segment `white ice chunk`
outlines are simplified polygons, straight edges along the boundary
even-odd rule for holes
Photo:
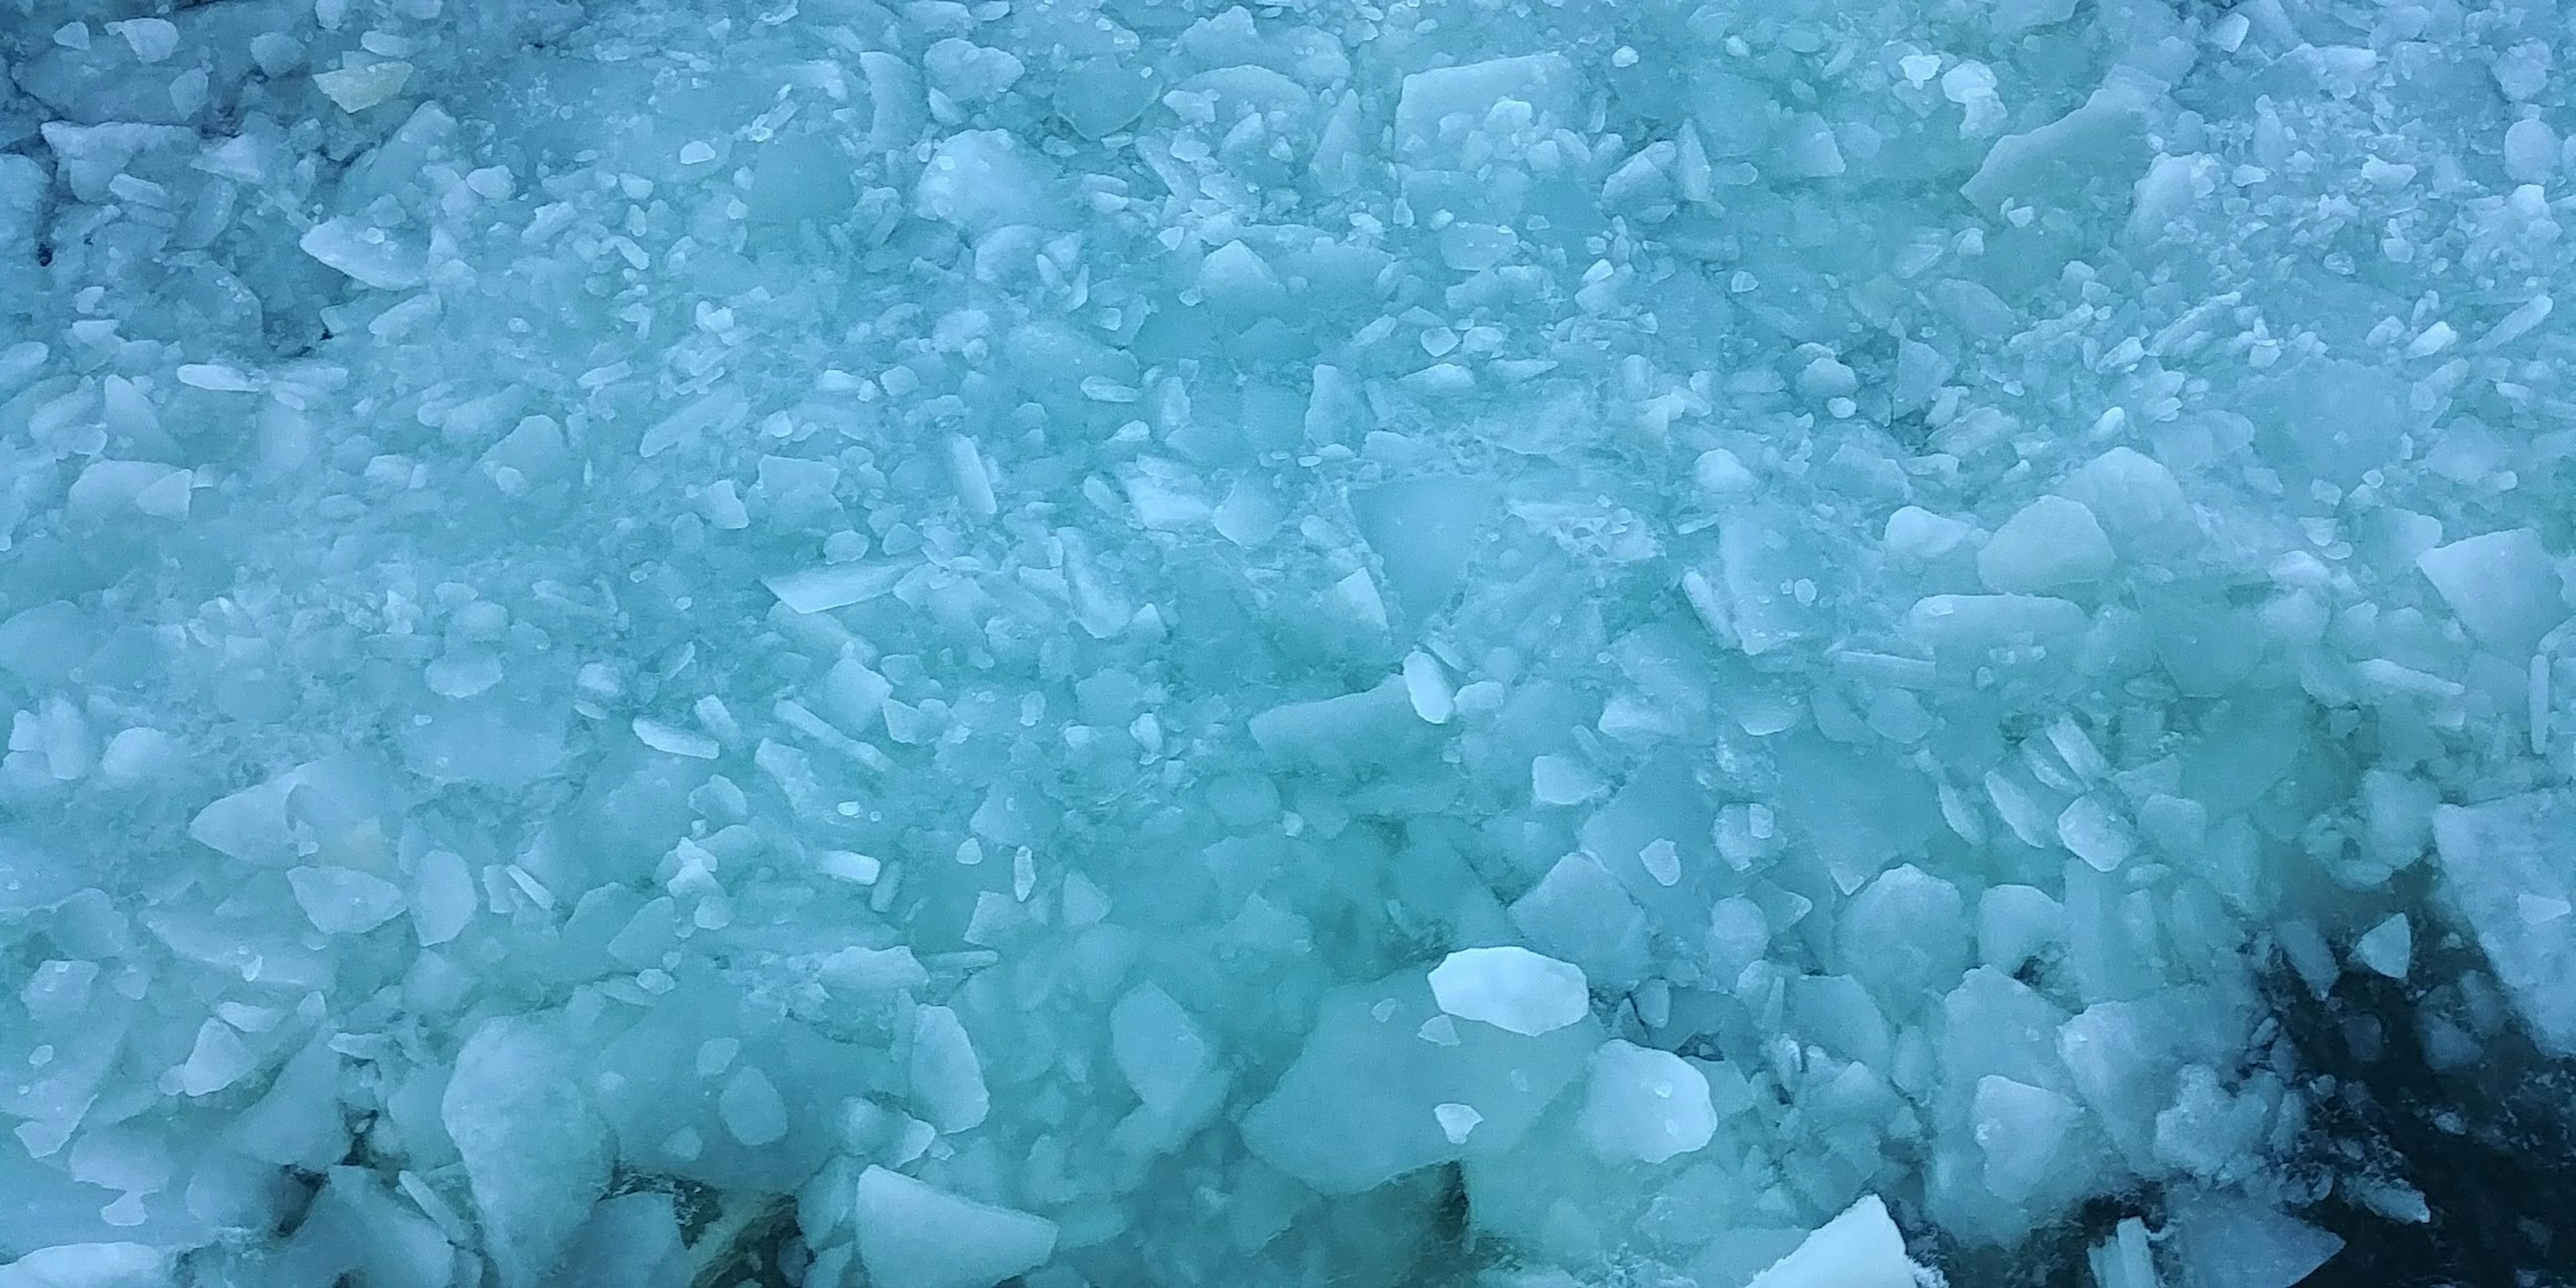
[[[1718,1123],[1706,1078],[1696,1066],[1678,1055],[1613,1039],[1595,1051],[1586,1097],[1577,1118],[1577,1130],[1594,1153],[1607,1161],[1658,1163],[1708,1145]]]
[[[2403,911],[2391,915],[2360,936],[2353,945],[2352,954],[2355,960],[2372,971],[2390,979],[2403,980],[2409,973],[2413,949],[2411,924]]]
[[[879,1166],[869,1166],[855,1185],[855,1220],[860,1260],[872,1288],[991,1288],[1044,1264],[1053,1255],[1058,1231],[1054,1223],[1028,1213],[973,1201]]]
[[[331,866],[301,866],[286,874],[295,899],[315,928],[327,934],[363,934],[400,914],[407,905],[402,889],[378,876],[351,868]]]
[[[1210,252],[1201,263],[1195,284],[1210,305],[1235,314],[1257,315],[1275,312],[1287,302],[1287,291],[1269,264],[1255,251],[1237,239]]]
[[[1433,1107],[1434,1116],[1447,1140],[1453,1145],[1464,1144],[1476,1126],[1482,1122],[1482,1115],[1470,1105],[1453,1102],[1444,1102]]]
[[[1589,1013],[1589,991],[1584,974],[1579,967],[1515,946],[1464,949],[1451,954],[1429,972],[1429,982],[1439,1009],[1452,1016],[1487,1023],[1512,1033],[1535,1037],[1577,1023]]]
[[[1794,1250],[1754,1278],[1746,1288],[1917,1288],[1916,1267],[1907,1257],[1902,1236],[1879,1197],[1872,1193],[1811,1234]]]
[[[1553,52],[1498,59],[1413,73],[1404,78],[1395,115],[1398,148],[1416,155],[1432,151],[1439,140],[1442,119],[1462,115],[1480,121],[1504,100],[1527,104],[1539,116],[1564,120],[1571,117],[1584,82],[1574,65],[1562,55]]]
[[[1987,589],[2002,593],[2035,593],[2098,580],[2110,571],[2116,559],[2110,541],[2091,510],[2082,503],[2058,496],[2044,496],[2028,504],[2003,523],[1976,557],[1979,576]]]

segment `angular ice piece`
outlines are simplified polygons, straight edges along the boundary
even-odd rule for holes
[[[1453,1102],[1445,1102],[1434,1106],[1433,1113],[1445,1136],[1452,1145],[1464,1144],[1476,1126],[1482,1122],[1482,1115],[1471,1106]]]
[[[553,1023],[536,1016],[506,1016],[485,1020],[463,1044],[441,1101],[441,1119],[462,1161],[500,1288],[532,1288],[545,1281],[609,1182],[611,1153],[607,1127],[593,1109]]]
[[[1746,1288],[1917,1288],[1917,1267],[1907,1257],[1902,1236],[1876,1194],[1866,1195],[1823,1227],[1813,1232],[1794,1250],[1754,1278]]]
[[[1756,656],[1789,645],[1817,630],[1826,616],[1818,606],[1819,584],[1828,571],[1805,527],[1784,506],[1747,506],[1731,511],[1719,524],[1720,586],[1725,592],[1727,611],[1742,650]]]
[[[1967,672],[2005,660],[2032,662],[2072,658],[2090,623],[2082,608],[2066,599],[2021,594],[1935,595],[1916,601],[1901,623],[1905,635],[1928,646],[1944,671]]]
[[[1565,120],[1571,117],[1583,84],[1573,64],[1561,54],[1551,52],[1499,59],[1414,73],[1404,78],[1395,114],[1397,148],[1418,157],[1435,150],[1443,118],[1464,115],[1479,121],[1505,99],[1529,105],[1539,116]]]
[[[1407,625],[1416,630],[1451,599],[1492,522],[1499,497],[1489,481],[1473,477],[1441,476],[1399,480],[1351,492],[1352,513],[1362,537],[1376,554]]]
[[[2531,915],[2576,904],[2576,860],[2571,859],[2571,838],[2576,838],[2576,814],[2563,791],[2536,791],[2472,806],[2439,806],[2434,812],[2435,849],[2440,863],[2439,895],[2457,924],[2472,932],[2540,1047],[2560,1056],[2576,1056],[2576,915]]]
[[[1516,946],[1502,946],[1455,951],[1429,972],[1430,988],[1441,1011],[1459,1018],[1483,1022],[1517,1035],[1538,1036],[1575,1024],[1590,1014],[1589,988],[1581,968]]]
[[[1109,1016],[1112,1056],[1129,1086],[1148,1108],[1163,1109],[1179,1105],[1214,1064],[1214,1049],[1195,1020],[1161,988],[1148,982],[1131,990],[1114,1005]]]
[[[1418,1168],[1466,1157],[1492,1158],[1512,1149],[1583,1069],[1604,1035],[1589,1017],[1534,1038],[1441,1015],[1421,969],[1328,992],[1300,1052],[1273,1089],[1240,1120],[1244,1142],[1263,1162],[1326,1194],[1359,1194]],[[1463,1142],[1450,1139],[1434,1110],[1440,1104],[1472,1105],[1482,1120]],[[1450,1042],[1426,1040],[1423,1027],[1434,1019],[1448,1020]]]
[[[763,583],[787,607],[798,613],[823,612],[873,600],[893,590],[913,565],[901,562],[852,563],[827,565],[802,571],[763,578]]]
[[[2108,792],[2096,791],[2074,800],[2060,813],[2055,823],[2058,841],[2098,871],[2109,872],[2117,868],[2138,850],[2139,840],[2135,827],[2120,813]]]
[[[289,871],[288,880],[295,898],[315,928],[327,934],[364,934],[401,913],[407,904],[400,888],[382,878],[355,869],[332,866],[301,866]]]
[[[1995,29],[2000,35],[2013,36],[2040,27],[2056,24],[2071,16],[2075,8],[2075,0],[1998,0],[1992,11],[1992,21]]]
[[[1908,863],[1883,873],[1849,902],[1838,928],[1837,942],[1844,968],[1863,981],[1875,995],[1904,1013],[1928,993],[1949,991],[1969,965],[1974,945],[1962,897],[1955,886]]]
[[[423,249],[408,244],[391,233],[354,218],[341,216],[317,224],[303,235],[298,244],[308,255],[363,285],[382,290],[408,290],[426,281],[426,255]]]
[[[315,73],[312,79],[319,90],[344,112],[353,114],[384,103],[399,95],[408,82],[415,67],[407,61],[388,60],[363,66],[342,68]]]
[[[2353,958],[2368,969],[2390,979],[2404,980],[2410,971],[2412,954],[2412,925],[2402,911],[2391,915],[2356,939],[2352,949]]]
[[[982,1124],[990,1109],[990,1099],[980,1058],[953,1009],[943,1006],[924,1006],[917,1009],[909,1071],[913,1103],[932,1126],[944,1133],[961,1133]]]
[[[1049,190],[1056,176],[1053,164],[1003,130],[983,130],[958,133],[937,144],[918,181],[914,198],[915,212],[921,217],[955,224],[972,235],[1010,224],[1048,225],[1058,214]]]
[[[728,1132],[739,1144],[756,1148],[774,1143],[786,1137],[789,1126],[787,1107],[777,1087],[759,1067],[746,1065],[732,1073],[717,1096],[717,1114]]]
[[[2116,73],[2083,104],[2054,121],[1997,140],[1975,174],[1960,189],[1977,211],[1990,216],[2005,213],[2008,207],[2058,203],[2096,191],[2123,204],[2148,157],[2146,138],[2150,107],[2162,89],[2143,75]]]
[[[2526,527],[2469,537],[2426,551],[2415,562],[2469,634],[2516,660],[2528,655],[2546,633],[2569,616],[2554,563],[2534,530]]]
[[[2174,1207],[2167,1240],[2184,1275],[2182,1288],[2294,1288],[2343,1249],[2341,1237],[2234,1194],[2214,1193],[2192,1196]]]
[[[1057,1224],[1026,1212],[979,1203],[879,1166],[869,1166],[856,1181],[854,1211],[859,1256],[871,1288],[991,1288],[1044,1264],[1054,1254]]]
[[[2098,580],[2110,571],[2116,559],[2108,537],[2089,508],[2065,497],[2045,496],[2031,502],[2005,521],[1976,556],[1980,579],[1989,590],[2004,593],[2034,593]]]
[[[1210,252],[1202,262],[1195,283],[1209,304],[1226,311],[1246,315],[1258,315],[1276,312],[1287,302],[1288,294],[1274,270],[1257,252],[1236,239]]]
[[[2011,1204],[2025,1201],[2064,1166],[2063,1150],[2082,1122],[2083,1109],[2064,1094],[1989,1074],[1977,1081],[1970,1109],[1971,1133],[1983,1156],[1984,1184],[1993,1194]]]
[[[1713,1137],[1717,1120],[1706,1077],[1692,1064],[1678,1055],[1613,1039],[1595,1051],[1586,1097],[1577,1117],[1577,1129],[1587,1145],[1605,1161],[1659,1164],[1679,1154],[1702,1149]]]
[[[1570,962],[1608,989],[1631,987],[1646,974],[1646,913],[1598,860],[1578,851],[1563,858],[1509,908],[1513,923],[1539,950]]]

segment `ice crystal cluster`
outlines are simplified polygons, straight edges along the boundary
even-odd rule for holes
[[[0,0],[0,1288],[2286,1288],[2295,1283],[2557,1285],[2576,1262],[2576,598],[2576,334],[2555,314],[2576,154],[2557,0],[505,0]]]

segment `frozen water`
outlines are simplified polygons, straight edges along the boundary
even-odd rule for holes
[[[1428,972],[1430,987],[1441,1012],[1525,1036],[1545,1034],[1578,1022],[1590,1010],[1586,979],[1580,968],[1516,946],[1465,949],[1451,954]]]
[[[1384,4],[352,0],[129,5],[11,0],[0,19],[0,1085],[0,1281],[438,1288],[784,1280],[814,1288],[1248,1284],[1917,1283],[1907,1246],[1976,1278],[2269,1288],[2343,1258],[2557,1219],[2448,1157],[2492,1118],[2546,1134],[2576,1111],[2538,1102],[2576,1056],[2570,509],[2566,31],[2546,3]]]

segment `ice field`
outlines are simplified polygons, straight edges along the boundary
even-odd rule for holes
[[[2576,196],[2576,10],[2542,0],[554,0],[1,0],[0,10],[0,1276],[20,1288],[2569,1288],[2576,1262],[2576,353],[2563,222]]]

